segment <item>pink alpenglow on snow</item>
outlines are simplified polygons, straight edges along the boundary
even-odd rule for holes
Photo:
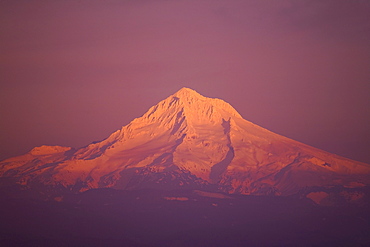
[[[43,146],[34,148],[27,154],[5,160],[0,163],[0,176],[10,178],[22,185],[42,184],[48,187],[56,187],[76,191],[84,191],[95,188],[112,188],[126,190],[149,188],[178,189],[185,188],[200,189],[209,188],[228,193],[262,195],[289,195],[297,193],[305,188],[342,186],[348,188],[361,187],[370,184],[370,165],[351,160],[317,149],[274,133],[245,120],[231,105],[220,99],[204,97],[192,89],[183,88],[152,107],[142,116],[133,120],[127,125],[116,131],[103,141],[93,143],[77,150],[66,147],[54,146]],[[321,194],[311,194],[316,200],[321,200]]]

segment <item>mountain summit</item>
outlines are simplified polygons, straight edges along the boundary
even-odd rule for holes
[[[242,194],[273,195],[291,195],[310,188],[341,186],[350,188],[370,185],[370,165],[350,160],[306,145],[271,132],[244,119],[231,105],[220,99],[204,97],[192,89],[183,88],[149,109],[143,116],[135,119],[130,123],[112,134],[106,139],[76,150],[68,147],[44,146],[34,148],[27,154],[5,160],[0,163],[0,175],[3,180],[10,181],[28,187],[42,186],[50,189],[55,188],[76,191],[83,191],[95,188],[104,188],[108,187],[126,190],[149,188],[168,189],[202,189]]]

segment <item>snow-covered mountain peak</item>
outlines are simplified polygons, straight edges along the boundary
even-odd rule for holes
[[[203,98],[205,97],[199,94],[199,93],[194,90],[189,88],[184,87],[182,88],[172,95],[173,96],[175,96],[179,98],[200,98],[198,97]]]
[[[186,188],[204,188],[220,190],[228,193],[290,195],[309,187],[352,186],[362,186],[370,184],[369,176],[370,170],[369,165],[353,161],[328,153],[289,139],[262,128],[242,118],[232,106],[221,99],[204,97],[192,89],[183,88],[152,107],[143,115],[115,132],[106,139],[75,150],[70,148],[57,146],[43,146],[35,148],[25,155],[11,158],[0,162],[0,177],[10,178],[23,185],[38,183],[53,187],[61,187],[69,190],[82,191],[94,188],[111,187],[120,189],[163,188],[167,189]]]
[[[168,100],[177,99],[182,102],[185,106],[194,107],[198,109],[205,107],[207,108],[211,106],[214,108],[228,112],[232,115],[237,117],[241,117],[240,115],[231,105],[224,101],[220,99],[216,98],[212,98],[206,97],[202,95],[195,91],[195,90],[184,87],[165,100]]]
[[[232,117],[242,118],[241,116],[231,105],[220,99],[214,98],[210,98],[203,96],[194,90],[184,87],[175,93],[151,108],[143,116],[143,118],[151,119],[153,121],[157,121],[158,119],[171,118],[175,116],[179,117],[180,115],[185,117],[193,123],[205,124],[216,121],[226,120]],[[142,122],[142,118],[136,119]]]

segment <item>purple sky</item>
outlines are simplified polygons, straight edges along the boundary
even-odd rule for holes
[[[163,1],[28,1],[1,0],[0,8],[0,159],[22,154],[39,145],[59,145],[81,147],[93,141],[100,140],[142,114],[150,107],[184,86],[192,88],[204,95],[223,99],[235,107],[244,118],[277,133],[316,147],[353,159],[370,163],[370,1],[325,0],[217,1],[213,0]]]

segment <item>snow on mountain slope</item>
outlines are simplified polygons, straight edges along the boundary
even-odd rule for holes
[[[44,146],[35,148],[25,155],[5,160],[0,163],[0,176],[14,179],[21,184],[29,186],[36,183],[52,187],[56,186],[77,191],[84,191],[92,188],[109,187],[120,189],[161,188],[167,189],[184,188],[205,188],[219,190],[230,193],[287,195],[296,193],[303,188],[321,186],[328,187],[333,186],[358,187],[370,184],[370,165],[343,158],[306,145],[268,131],[244,119],[232,106],[220,99],[207,98],[188,88],[183,88],[177,92],[149,109],[143,116],[134,120],[104,140],[76,150],[69,148]]]

